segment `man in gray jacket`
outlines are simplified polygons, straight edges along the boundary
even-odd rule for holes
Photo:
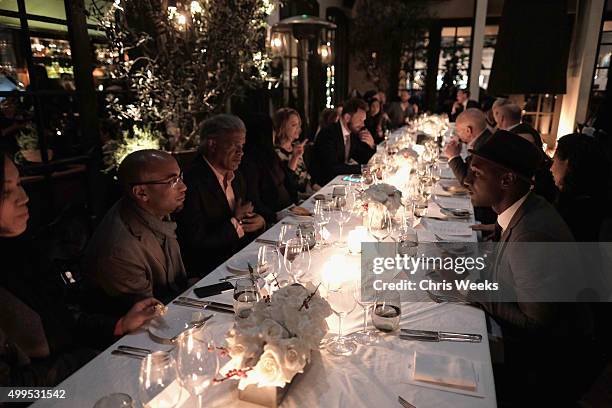
[[[128,155],[119,166],[118,178],[125,195],[107,213],[96,230],[86,250],[83,267],[84,274],[87,282],[107,295],[120,301],[125,307],[137,300],[152,296],[166,302],[170,300],[187,287],[186,274],[175,232],[176,224],[170,220],[170,214],[182,209],[186,189],[179,166],[174,158],[168,153],[155,150],[141,150]]]
[[[497,213],[496,236],[497,244],[495,253],[488,262],[489,270],[487,280],[499,283],[499,291],[469,293],[470,300],[478,302],[500,326],[503,334],[504,362],[502,369],[495,367],[497,393],[502,401],[526,395],[539,395],[549,407],[572,397],[581,379],[571,375],[579,373],[587,359],[581,353],[588,349],[589,316],[583,305],[574,303],[580,290],[579,279],[584,272],[580,266],[580,256],[569,228],[551,204],[530,190],[531,181],[540,159],[539,151],[532,143],[513,133],[498,129],[479,149],[471,150],[470,170],[465,180],[474,206],[489,206]],[[540,404],[529,405],[522,400],[519,406],[544,406]]]

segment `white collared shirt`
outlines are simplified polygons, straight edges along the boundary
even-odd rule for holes
[[[529,192],[522,197],[509,207],[500,214],[498,215],[497,219],[497,223],[499,224],[503,231],[505,231],[509,225],[513,217],[523,203],[526,199],[529,193]]]
[[[513,131],[511,130],[517,127],[517,126],[521,124],[521,122],[517,123],[511,126],[507,129],[505,130],[509,131]]]
[[[235,210],[235,194],[233,190],[232,184],[231,184],[235,176],[234,172],[231,172],[226,175],[224,175],[220,172],[203,156],[204,160],[210,167],[218,180],[224,194],[228,202],[229,207],[232,212]],[[230,220],[235,229],[237,233],[239,238],[243,237],[245,233],[239,221],[233,216]]]
[[[345,152],[344,158],[345,163],[348,162],[349,158],[350,150],[350,137],[351,133],[349,129],[347,129],[342,121],[340,121],[343,136],[344,140]]]

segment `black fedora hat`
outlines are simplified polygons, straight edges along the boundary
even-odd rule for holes
[[[497,130],[487,141],[480,145],[478,149],[470,149],[469,152],[474,155],[496,164],[517,174],[527,181],[531,181],[534,174],[541,161],[542,155],[532,143],[520,136],[512,132],[504,130]]]

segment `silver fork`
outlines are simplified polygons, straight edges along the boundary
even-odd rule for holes
[[[404,399],[400,396],[398,396],[398,401],[400,405],[405,408],[416,408],[416,406],[415,406]]]

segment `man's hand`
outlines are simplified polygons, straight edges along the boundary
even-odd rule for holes
[[[454,114],[455,114],[457,110],[462,105],[457,101],[456,100],[453,104],[451,113]]]
[[[359,133],[359,139],[363,142],[367,144],[370,148],[374,148],[375,144],[373,137],[367,129],[362,129]]]
[[[145,323],[157,315],[155,307],[157,305],[163,305],[161,302],[153,298],[148,298],[134,304],[130,310],[121,318],[121,329],[123,334],[129,333],[141,327]]]
[[[247,201],[243,203],[242,199],[238,198],[235,205],[234,216],[239,222],[241,221],[251,213],[255,210],[251,202]]]
[[[246,233],[254,232],[264,228],[265,226],[265,220],[260,215],[256,214],[252,214],[251,216],[243,219],[241,224],[243,229]]]
[[[461,150],[461,146],[457,140],[453,139],[452,139],[445,145],[444,149],[444,153],[447,158],[450,159],[460,155]]]

